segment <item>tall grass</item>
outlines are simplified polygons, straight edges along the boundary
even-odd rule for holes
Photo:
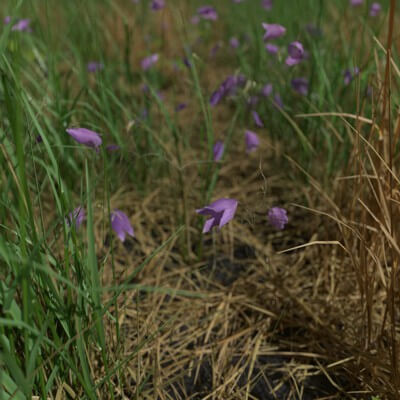
[[[279,111],[273,101],[258,102],[257,109],[269,126],[270,138],[280,141],[308,172],[318,168],[318,177],[329,190],[332,177],[347,168],[355,184],[345,183],[341,200],[352,204],[337,216],[344,244],[354,264],[364,311],[362,341],[364,351],[375,350],[386,337],[390,340],[391,359],[381,359],[378,368],[393,371],[386,393],[399,393],[397,314],[399,249],[397,242],[397,185],[400,181],[396,167],[400,122],[395,116],[399,93],[393,93],[399,75],[393,40],[395,0],[391,1],[388,43],[381,49],[374,40],[387,25],[370,22],[367,15],[354,17],[343,0],[334,5],[321,0],[293,1],[293,7],[277,1],[272,13],[260,14],[257,2],[248,1],[231,8],[231,2],[210,2],[220,7],[222,23],[216,31],[227,42],[227,32],[240,37],[242,46],[216,74],[213,84],[238,70],[248,78],[248,84],[227,106],[232,114],[226,127],[214,122],[217,111],[208,104],[214,67],[204,50],[216,40],[211,29],[204,24],[203,44],[196,48],[192,26],[185,20],[201,2],[182,5],[178,0],[170,3],[178,9],[168,23],[176,23],[180,44],[170,50],[159,25],[163,20],[149,11],[149,2],[143,1],[138,6],[109,0],[66,1],[10,1],[0,4],[0,16],[31,17],[33,33],[11,31],[12,23],[0,27],[0,188],[0,399],[58,398],[57,393],[90,399],[113,398],[124,391],[125,367],[159,331],[140,342],[129,357],[123,356],[120,348],[119,301],[128,292],[152,291],[184,296],[198,295],[159,287],[144,287],[134,280],[150,261],[178,241],[180,252],[193,261],[193,245],[203,246],[199,235],[193,235],[190,200],[196,187],[202,202],[207,205],[214,196],[222,164],[213,164],[213,146],[221,128],[225,130],[226,155],[239,141],[237,132],[250,123],[247,101],[270,81],[282,96],[286,107]],[[159,184],[168,182],[175,201],[174,227],[168,239],[162,242],[124,278],[117,277],[114,267],[115,241],[109,222],[116,192],[133,187],[143,201]],[[286,24],[289,37],[303,41],[308,51],[308,61],[293,73],[264,51],[261,21]],[[187,128],[178,122],[173,106],[159,97],[158,90],[168,91],[173,78],[188,87],[193,114]],[[117,143],[121,150],[116,154],[87,148],[73,142],[64,129],[78,124],[102,133],[104,145]],[[292,94],[288,81],[299,74],[309,76],[310,92],[305,98]],[[67,214],[82,204],[87,212],[86,228],[76,229],[67,223]],[[139,69],[140,58],[157,51],[161,53],[160,67],[144,72]],[[343,70],[359,64],[362,72],[348,88],[343,86]],[[186,173],[187,161],[195,163],[201,184],[189,182]],[[354,125],[344,118],[326,119],[324,125],[319,119],[323,112],[350,114]],[[305,32],[304,25],[308,20],[324,31],[317,38]],[[85,67],[91,59],[104,63],[105,68],[91,75]],[[375,307],[383,292],[386,300],[383,317]],[[112,285],[106,286],[102,280],[107,268],[112,270]],[[381,65],[374,62],[386,53],[386,68],[381,82]],[[136,384],[138,399],[151,373]],[[374,103],[365,96],[368,84],[374,87]],[[152,34],[147,43],[139,31]],[[190,68],[183,67],[182,57],[189,59]],[[354,190],[350,200],[346,194],[350,184]],[[174,74],[173,62],[179,65],[179,72]],[[340,29],[327,24],[332,18]],[[371,358],[371,371],[378,360]],[[185,154],[198,154],[196,160]]]

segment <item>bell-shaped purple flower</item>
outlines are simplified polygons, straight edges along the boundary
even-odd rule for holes
[[[303,60],[304,56],[304,50],[303,46],[300,42],[297,41],[291,42],[288,47],[288,56],[285,62],[289,66],[293,66],[299,63]]]
[[[272,9],[273,4],[273,0],[261,0],[261,4],[264,9],[268,11]]]
[[[111,224],[112,228],[122,242],[124,242],[127,234],[133,237],[134,237],[134,231],[126,214],[119,210],[114,210],[111,214],[110,218],[111,220]]]
[[[151,68],[158,60],[159,59],[159,55],[157,54],[153,54],[143,59],[141,63],[141,66],[143,70],[147,70]]]
[[[218,19],[218,15],[214,7],[210,6],[203,6],[197,9],[197,14],[202,18],[208,20],[212,20],[214,21]]]
[[[282,36],[286,33],[286,28],[281,25],[277,24],[274,24],[262,23],[263,28],[265,29],[264,40],[269,40],[278,38]]]
[[[269,210],[268,215],[268,219],[270,224],[272,225],[277,229],[282,230],[288,222],[287,212],[285,209],[278,207],[274,207]]]
[[[235,214],[238,205],[238,201],[234,199],[224,198],[215,201],[209,205],[195,211],[202,216],[210,216],[210,218],[206,220],[205,224],[204,224],[202,233],[207,233],[215,226],[220,228],[232,220]]]
[[[344,83],[346,86],[349,85],[354,78],[354,77],[358,75],[360,71],[358,67],[357,66],[352,69],[354,70],[346,69],[343,74],[344,76]]]
[[[279,49],[279,47],[271,43],[268,43],[265,45],[265,49],[271,54],[276,55],[278,53]]]
[[[68,128],[70,129],[66,129],[66,132],[74,139],[79,143],[83,144],[89,147],[97,148],[102,144],[102,140],[99,134],[98,133],[85,128]]]
[[[120,146],[116,144],[110,144],[106,146],[106,150],[109,152],[115,152],[120,150]]]
[[[74,226],[78,230],[81,225],[86,218],[85,211],[83,207],[79,206],[69,213],[67,219],[66,217],[66,222],[69,227]]]
[[[261,128],[265,126],[264,125],[258,113],[256,113],[258,112],[254,110],[250,113],[252,113],[252,116],[254,121],[256,125],[257,126]]]
[[[249,130],[246,130],[245,133],[245,137],[246,149],[247,153],[249,153],[255,151],[259,145],[259,139],[257,134]]]
[[[151,7],[151,8],[153,11],[157,11],[163,9],[165,6],[165,0],[152,0]]]
[[[245,83],[246,79],[240,75],[235,76],[228,76],[216,90],[212,94],[210,98],[210,105],[214,107],[226,96],[234,94],[237,88]]]
[[[103,69],[104,68],[104,64],[100,62],[94,61],[90,61],[87,65],[87,71],[91,73],[94,73]]]
[[[24,32],[22,31],[31,32],[30,23],[30,19],[20,19],[16,24],[12,26],[11,30],[14,31],[19,31]]]
[[[305,78],[295,78],[291,81],[291,85],[293,89],[294,90],[298,93],[305,96],[308,94],[308,86],[309,84],[307,79]]]
[[[353,7],[362,5],[364,0],[350,0],[350,5],[353,6]]]
[[[268,97],[272,94],[273,90],[273,85],[270,83],[269,83],[262,87],[261,93],[264,97]]]
[[[239,40],[235,37],[231,37],[233,38],[230,38],[229,42],[230,46],[234,49],[237,49],[238,48],[240,44]]]
[[[274,96],[274,105],[279,108],[283,109],[284,107],[283,101],[279,93],[276,93]]]
[[[222,141],[218,141],[214,144],[213,151],[213,158],[215,162],[216,162],[220,161],[223,155],[224,151],[224,144]]]
[[[373,2],[370,7],[370,9],[369,13],[371,17],[377,17],[380,13],[382,8],[381,4],[377,2]]]

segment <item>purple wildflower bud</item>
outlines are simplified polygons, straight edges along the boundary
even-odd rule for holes
[[[153,54],[143,59],[141,63],[141,66],[143,70],[147,70],[151,68],[158,60],[159,58],[158,54]]]
[[[238,48],[240,44],[238,39],[236,37],[232,37],[229,41],[230,46],[234,49],[237,49]]]
[[[261,0],[261,4],[264,9],[268,11],[272,9],[273,4],[273,0]]]
[[[86,218],[85,212],[84,208],[81,206],[76,208],[71,212],[69,213],[66,219],[66,222],[69,227],[74,226],[78,230],[82,223]]]
[[[274,207],[269,210],[268,215],[268,219],[270,224],[272,225],[277,229],[282,230],[288,222],[287,212],[285,209],[278,207]]]
[[[346,86],[349,85],[354,78],[354,77],[358,75],[360,71],[358,67],[357,66],[353,68],[353,71],[349,70],[351,69],[346,69],[344,72],[344,83]]]
[[[14,31],[24,31],[31,32],[30,23],[30,19],[20,19],[16,24],[12,26],[11,30]]]
[[[111,224],[112,228],[122,242],[124,242],[126,238],[126,234],[130,235],[130,236],[134,237],[134,231],[126,214],[119,210],[114,210],[111,214],[110,218],[111,220]]]
[[[197,15],[195,15],[191,17],[191,22],[193,25],[197,25],[200,21],[200,17]]]
[[[266,32],[265,33],[263,39],[265,40],[269,40],[278,38],[282,36],[286,33],[286,28],[281,25],[277,24],[272,24],[262,23],[262,25]]]
[[[163,9],[165,6],[165,1],[163,0],[152,0],[151,7],[151,8],[153,11],[157,11]]]
[[[222,157],[224,152],[224,143],[221,141],[217,141],[214,146],[213,149],[213,158],[215,162],[219,162]]]
[[[241,75],[235,76],[228,76],[222,84],[215,90],[211,96],[210,101],[210,106],[215,106],[226,96],[234,94],[238,87],[243,85],[246,81],[245,77]]]
[[[279,108],[283,109],[284,107],[284,105],[281,97],[280,94],[276,93],[274,97],[274,105],[278,107]]]
[[[43,141],[43,139],[41,135],[39,135],[41,134],[37,135],[35,140],[37,144],[38,143],[42,143]]]
[[[89,147],[93,147],[97,149],[101,144],[102,140],[99,134],[93,131],[89,130],[85,128],[70,128],[65,131],[74,139],[79,143],[83,144]]]
[[[271,54],[276,55],[278,53],[279,49],[279,47],[271,43],[267,43],[265,46],[265,49]]]
[[[219,42],[213,46],[210,51],[210,56],[213,58],[222,47],[222,43],[220,42]]]
[[[266,84],[262,89],[261,92],[263,96],[268,97],[272,94],[273,89],[273,85],[270,83]]]
[[[363,0],[350,0],[350,5],[354,7],[355,6],[359,6],[363,4]]]
[[[195,211],[199,214],[206,216],[211,216],[206,221],[204,225],[202,233],[208,233],[212,228],[216,226],[220,228],[232,220],[235,214],[238,205],[238,201],[234,199],[222,198],[215,201],[209,205]]]
[[[291,81],[291,85],[294,90],[298,93],[305,96],[308,94],[308,80],[305,78],[295,78]]]
[[[373,2],[370,7],[370,11],[369,13],[371,17],[376,17],[380,14],[381,10],[381,4],[377,2]]]
[[[202,18],[208,20],[214,20],[214,21],[218,19],[218,15],[214,7],[210,6],[203,6],[197,9],[197,14]]]
[[[293,42],[288,45],[288,54],[289,54],[285,62],[288,66],[293,66],[299,63],[303,60],[304,56],[304,50],[303,46],[300,42],[296,41]]]
[[[256,133],[253,132],[249,130],[246,130],[245,133],[245,137],[246,149],[247,153],[253,152],[259,145],[259,139]]]
[[[89,71],[87,72],[94,73],[98,71],[103,69],[104,67],[103,63],[94,61],[90,61],[87,65],[87,69]]]
[[[6,25],[10,23],[11,21],[11,16],[6,16],[4,19],[4,24],[6,24]]]
[[[120,146],[116,144],[110,144],[106,146],[106,150],[109,152],[114,152],[120,150]]]
[[[217,105],[222,99],[224,96],[224,92],[222,87],[220,86],[218,89],[213,92],[210,98],[210,105],[213,107]]]
[[[264,125],[258,113],[256,112],[258,111],[253,110],[252,112],[252,116],[254,121],[256,125],[257,126],[261,128],[265,126]]]
[[[185,103],[181,103],[179,104],[175,107],[175,111],[178,112],[179,112],[186,108],[187,106],[187,104]]]

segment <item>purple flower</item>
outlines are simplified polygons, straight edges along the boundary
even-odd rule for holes
[[[246,130],[245,133],[245,137],[246,149],[247,153],[253,152],[259,145],[259,139],[256,133],[253,132],[249,130]]]
[[[296,41],[293,42],[288,45],[288,54],[289,54],[285,62],[289,66],[293,66],[299,63],[303,60],[304,56],[304,50],[303,46],[300,42]]]
[[[134,237],[134,232],[129,220],[129,219],[126,214],[119,210],[114,210],[111,214],[110,218],[111,220],[111,224],[112,228],[122,242],[124,242],[127,234],[133,237]]]
[[[11,21],[11,16],[6,16],[4,19],[4,24],[6,24],[6,25],[10,23]]]
[[[263,96],[268,97],[272,94],[273,89],[273,85],[270,83],[266,84],[262,89],[261,92]]]
[[[278,207],[274,207],[269,210],[268,215],[268,219],[270,224],[272,225],[277,229],[282,230],[288,222],[287,212],[285,209]]]
[[[281,97],[280,94],[276,93],[274,97],[274,104],[279,108],[283,109],[284,107],[284,105]]]
[[[237,49],[238,48],[240,44],[238,39],[236,37],[232,37],[229,41],[230,46],[234,49]]]
[[[217,53],[222,47],[222,42],[219,42],[217,43],[212,47],[210,51],[210,56],[214,58]]]
[[[87,65],[87,71],[93,73],[103,69],[104,67],[103,63],[94,61],[90,61]]]
[[[143,59],[141,63],[141,66],[143,70],[147,70],[153,66],[158,60],[159,58],[158,54],[153,54]]]
[[[85,128],[70,128],[65,131],[71,136],[79,143],[83,144],[89,147],[93,147],[97,149],[101,144],[102,140],[99,134],[93,131],[89,130]]]
[[[375,2],[371,4],[370,9],[370,16],[373,17],[377,17],[380,13],[382,8],[380,3],[376,2]]]
[[[152,0],[151,7],[151,8],[153,11],[157,11],[164,8],[165,6],[165,1],[163,0]]]
[[[278,38],[282,36],[286,33],[286,28],[281,25],[277,24],[272,24],[262,23],[263,28],[265,29],[264,40],[269,40]]]
[[[294,90],[298,93],[305,96],[308,94],[308,80],[305,78],[295,78],[291,81],[291,85]]]
[[[224,143],[221,141],[217,141],[214,146],[213,149],[213,158],[215,162],[216,162],[220,161],[223,155],[224,151]]]
[[[106,150],[109,152],[114,152],[120,150],[120,146],[116,144],[110,144],[106,146]]]
[[[363,4],[363,0],[350,0],[350,5],[353,6],[359,6]]]
[[[197,15],[195,15],[191,17],[191,20],[190,20],[193,25],[197,25],[200,21],[200,17]]]
[[[218,19],[218,15],[214,7],[210,6],[203,6],[197,9],[197,14],[202,18],[208,20],[214,20],[214,21]]]
[[[267,43],[265,46],[265,49],[271,54],[276,55],[278,53],[279,49],[279,47],[271,43]]]
[[[256,112],[258,111],[253,110],[252,112],[252,116],[254,121],[256,125],[256,126],[260,127],[264,127],[264,125],[258,113]]]
[[[11,30],[14,31],[24,31],[31,32],[30,23],[30,19],[20,19],[16,24],[12,26]]]
[[[261,3],[262,7],[266,10],[268,11],[272,9],[273,4],[273,0],[262,0]]]
[[[346,69],[343,74],[344,76],[344,83],[346,86],[349,85],[354,78],[354,77],[358,75],[359,73],[360,72],[358,67],[354,67],[352,72],[350,69]]]
[[[220,199],[215,201],[209,205],[195,211],[199,214],[206,216],[210,216],[210,218],[206,220],[205,224],[204,224],[202,233],[207,233],[215,226],[220,228],[232,220],[235,214],[237,208],[238,202],[237,200],[225,198]]]
[[[232,95],[236,91],[237,87],[241,86],[245,83],[245,79],[241,74],[236,76],[228,76],[223,82],[212,94],[210,100],[210,106],[216,106],[225,96]]]
[[[43,139],[41,135],[39,135],[41,134],[37,135],[35,140],[37,144],[38,143],[42,143],[43,141]]]
[[[187,104],[185,103],[182,103],[178,104],[175,108],[175,112],[179,112],[186,108],[187,106]]]
[[[73,226],[74,225],[76,229],[79,229],[82,223],[86,218],[85,211],[83,207],[79,206],[69,213],[67,219],[66,217],[66,222],[69,227]]]

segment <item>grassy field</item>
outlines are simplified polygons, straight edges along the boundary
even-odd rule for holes
[[[196,0],[4,0],[0,2],[0,317],[0,400],[51,399],[247,399],[400,399],[400,291],[399,58],[398,3],[394,0],[210,0],[204,3]]]

